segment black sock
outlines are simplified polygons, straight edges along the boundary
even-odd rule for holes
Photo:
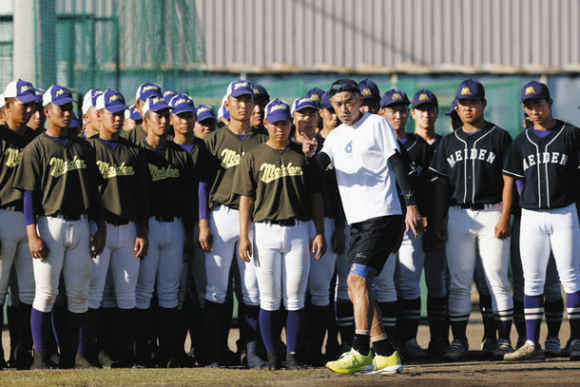
[[[370,349],[370,334],[361,334],[355,333],[353,341],[353,348],[358,351],[358,352],[364,356],[367,356]]]

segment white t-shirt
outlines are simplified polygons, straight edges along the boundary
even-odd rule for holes
[[[400,203],[398,197],[394,172],[388,166],[387,161],[399,148],[394,132],[389,123],[380,115],[365,113],[353,126],[341,125],[330,132],[325,141],[321,151],[327,154],[331,161],[329,167],[335,169],[340,194],[347,222],[351,224],[382,216],[402,214]]]

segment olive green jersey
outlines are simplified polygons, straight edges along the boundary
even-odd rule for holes
[[[147,186],[147,182],[149,178],[149,173],[144,154],[142,149],[128,140],[120,137],[113,148],[97,137],[88,140],[95,151],[96,162],[102,178],[99,185],[103,206],[105,220],[112,222],[121,219],[135,221],[142,227],[148,227],[149,209],[149,204]]]
[[[0,208],[14,207],[19,211],[23,211],[22,192],[14,187],[13,183],[17,168],[20,162],[23,148],[35,138],[39,133],[27,127],[23,134],[19,134],[10,129],[6,126],[0,126]]]
[[[170,141],[166,142],[166,147],[160,151],[152,147],[144,140],[140,144],[144,152],[149,173],[149,208],[150,216],[167,219],[175,217],[181,217],[187,232],[192,232],[194,224],[197,220],[197,192],[195,184],[195,175],[194,166],[189,154],[178,145]]]
[[[137,125],[135,128],[124,133],[121,136],[126,139],[135,144],[139,144],[146,138],[147,134],[148,133],[144,130],[142,125]]]
[[[14,187],[24,191],[32,191],[35,202],[35,214],[49,216],[65,215],[77,215],[88,214],[91,219],[102,219],[102,206],[98,186],[99,175],[95,159],[94,151],[87,141],[82,139],[75,135],[69,135],[65,145],[46,135],[41,133],[23,149],[20,163],[14,181]]]
[[[249,150],[242,159],[241,164],[236,173],[233,190],[236,194],[250,197],[254,199],[253,222],[268,221],[280,221],[294,218],[304,221],[312,219],[312,212],[310,195],[320,191],[318,175],[302,153],[301,145],[291,142],[287,148],[281,151],[274,149],[266,144],[259,145]]]
[[[206,182],[210,188],[208,204],[210,209],[220,205],[224,205],[237,210],[239,206],[239,197],[231,192],[236,170],[244,154],[255,146],[264,143],[268,140],[268,136],[251,131],[241,139],[227,127],[223,127],[207,135],[204,139],[208,152],[208,161],[203,163],[204,167],[202,177],[202,181]]]

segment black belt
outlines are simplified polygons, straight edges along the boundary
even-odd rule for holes
[[[127,218],[112,216],[110,216],[105,218],[106,222],[115,226],[125,225],[129,223],[131,220]]]
[[[77,221],[81,220],[84,216],[85,217],[87,216],[84,214],[58,214],[57,217],[61,216],[64,220],[69,221]]]
[[[284,226],[295,226],[296,224],[296,218],[289,218],[291,219],[279,220],[275,220],[269,221],[273,224]]]
[[[459,207],[463,209],[478,210],[482,210],[485,208],[485,204],[460,204]]]
[[[172,222],[174,221],[176,217],[175,216],[157,215],[153,217],[155,218],[155,220],[159,222]]]

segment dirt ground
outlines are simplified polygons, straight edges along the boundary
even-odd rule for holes
[[[34,385],[85,386],[227,386],[328,386],[336,387],[349,386],[436,386],[440,387],[455,386],[580,386],[580,362],[571,362],[566,358],[552,359],[544,361],[511,363],[507,362],[485,361],[480,358],[480,346],[483,330],[479,313],[474,312],[468,327],[470,357],[469,361],[460,363],[439,363],[435,362],[405,363],[403,372],[395,375],[339,375],[323,368],[312,369],[304,371],[281,371],[273,373],[263,371],[222,369],[214,370],[199,369],[183,370],[107,370],[85,371],[0,371],[0,386],[30,386]],[[418,343],[426,347],[429,340],[428,326],[420,325]],[[568,339],[570,329],[565,319],[560,336],[563,343]],[[235,341],[238,337],[238,329],[233,329],[230,335],[230,348],[235,349]],[[7,350],[9,341],[6,330],[3,335],[3,343]],[[545,324],[542,328],[541,340],[543,344],[546,330]],[[515,328],[511,339],[516,342]]]

